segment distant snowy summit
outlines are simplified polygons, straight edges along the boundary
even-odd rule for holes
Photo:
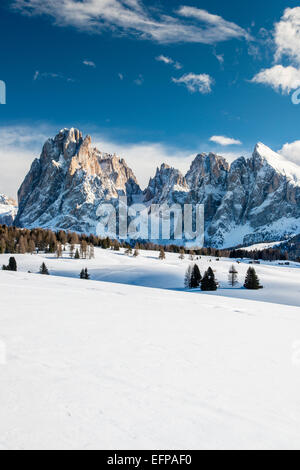
[[[240,157],[230,165],[223,157],[211,153],[197,155],[185,176],[175,169],[165,164],[158,168],[154,177],[150,179],[148,187],[142,191],[134,174],[124,160],[114,155],[104,153],[93,147],[89,136],[84,138],[78,129],[62,129],[54,139],[48,139],[43,148],[40,158],[35,160],[18,192],[19,208],[15,223],[22,227],[39,227],[68,230],[87,233],[95,233],[98,220],[97,209],[100,204],[109,202],[115,204],[120,196],[127,196],[129,204],[136,202],[143,202],[147,204],[205,204],[205,245],[222,248],[278,240],[300,233],[300,167],[288,161],[261,143],[257,144],[252,156],[248,158]]]
[[[18,208],[16,202],[12,199],[8,198],[6,195],[0,194],[0,224],[11,225],[13,222],[16,216]]]

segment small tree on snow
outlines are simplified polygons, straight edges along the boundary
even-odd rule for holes
[[[246,277],[244,287],[249,290],[258,290],[263,288],[260,284],[260,282],[255,270],[253,267],[249,267]]]
[[[229,270],[228,280],[230,285],[233,287],[238,284],[238,271],[236,269],[234,265],[232,265]]]
[[[185,252],[182,248],[180,251],[179,259],[181,259],[181,260],[185,259]]]
[[[191,281],[192,273],[193,269],[192,266],[189,266],[185,274],[184,283],[185,288],[190,289],[191,289]]]
[[[190,282],[192,290],[193,289],[199,288],[202,277],[199,268],[197,264],[195,264],[192,270],[191,277],[191,282]]]
[[[43,262],[40,268],[40,274],[45,275],[49,275],[49,272],[47,267],[45,263]]]
[[[74,254],[75,248],[74,244],[71,244],[70,247],[70,258],[73,258]]]
[[[210,266],[207,271],[205,273],[201,281],[201,290],[204,291],[216,291],[218,286],[217,284],[213,270],[212,270]]]
[[[17,265],[16,260],[14,257],[10,257],[9,260],[9,264],[7,266],[3,265],[2,269],[4,270],[11,271],[15,271],[16,273],[17,269]]]
[[[89,280],[90,278],[90,274],[89,276],[88,269],[86,268],[84,269],[82,269],[80,275],[80,279]]]
[[[135,248],[133,255],[134,257],[138,257],[139,256],[139,252],[138,248]]]
[[[159,260],[164,260],[166,257],[165,252],[163,247],[161,247],[160,250],[159,256]]]
[[[77,247],[75,254],[75,259],[80,259],[80,256],[78,248]]]

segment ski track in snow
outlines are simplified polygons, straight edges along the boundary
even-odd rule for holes
[[[211,264],[223,288],[215,294],[191,293],[183,291],[183,276],[190,260],[178,260],[178,255],[168,254],[166,261],[158,261],[156,252],[142,252],[136,260],[121,253],[96,249],[96,258],[92,260],[55,259],[53,255],[16,255],[20,272],[0,272],[0,343],[6,347],[6,361],[0,361],[0,449],[296,449],[300,449],[300,356],[296,348],[300,337],[300,270],[296,263],[286,268],[268,262],[255,267],[265,290],[254,292],[228,288],[227,273],[233,260],[216,261],[206,257],[198,261],[202,273]],[[44,260],[53,276],[27,274],[28,269],[35,273]],[[87,267],[94,280],[86,281],[75,279],[83,267]],[[241,282],[248,267],[246,262],[237,266]],[[0,264],[7,263],[9,255],[0,255]]]

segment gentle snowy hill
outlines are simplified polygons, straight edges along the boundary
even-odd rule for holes
[[[300,372],[299,341],[300,321],[299,308],[231,298],[145,288],[134,286],[0,271],[1,325],[0,449],[7,449],[278,449],[300,449]],[[78,268],[87,263],[78,260]]]
[[[246,259],[238,265],[234,259],[222,259],[217,262],[215,258],[203,257],[198,260],[190,261],[187,255],[184,260],[180,260],[177,254],[166,253],[166,260],[162,261],[158,259],[159,252],[149,251],[140,251],[140,256],[136,258],[124,254],[123,250],[119,252],[95,248],[95,259],[70,259],[68,252],[64,252],[64,257],[58,260],[55,255],[46,254],[34,255],[15,255],[19,270],[25,272],[38,273],[42,262],[45,262],[51,274],[55,276],[69,277],[78,279],[81,269],[87,267],[92,279],[93,280],[145,287],[180,291],[184,290],[184,276],[189,264],[198,263],[202,276],[210,265],[213,269],[222,288],[212,295],[270,302],[288,305],[300,306],[300,264],[291,262],[289,266],[280,266],[277,261],[273,263],[265,262],[254,266],[265,288],[260,291],[248,291],[242,288],[249,265]],[[228,286],[228,272],[233,263],[235,264],[238,274],[239,285],[233,289]],[[9,255],[0,255],[0,266],[8,263]],[[192,295],[204,295],[198,291]]]

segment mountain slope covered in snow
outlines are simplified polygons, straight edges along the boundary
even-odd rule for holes
[[[300,322],[299,307],[195,293],[183,292],[35,274],[0,271],[1,324],[0,341],[1,402],[0,413],[0,449],[267,449],[300,449],[300,416],[299,397],[300,381],[299,340]],[[64,264],[72,263],[74,276],[87,262],[91,273],[93,260],[46,259],[52,270],[64,270]],[[281,275],[281,288],[287,295],[290,288],[289,280]],[[23,267],[31,258],[42,262],[42,256],[25,255]],[[119,254],[107,251],[112,264]],[[294,276],[299,280],[300,269],[294,269]],[[148,261],[130,259],[134,265]],[[256,300],[263,291],[251,293]],[[165,263],[155,259],[160,267]],[[21,254],[17,262],[22,265]],[[267,281],[272,282],[272,272]]]
[[[114,155],[104,154],[93,147],[89,136],[84,139],[77,129],[64,129],[53,139],[49,139],[45,144],[40,158],[35,160],[19,191],[19,209],[16,222],[21,227],[40,227],[56,229],[63,229],[95,234],[99,219],[96,211],[100,205],[108,202],[116,206],[120,196],[127,196],[129,205],[134,202],[144,202],[148,207],[152,204],[168,205],[203,204],[205,209],[205,242],[207,246],[222,247],[229,247],[282,240],[300,233],[300,167],[290,162],[261,143],[257,144],[251,158],[240,157],[230,165],[223,157],[213,154],[199,154],[192,163],[189,172],[184,176],[179,171],[164,164],[159,168],[146,189],[142,192],[132,171],[123,160]],[[170,243],[170,240],[156,240],[162,243]],[[176,243],[186,243],[185,238]]]

